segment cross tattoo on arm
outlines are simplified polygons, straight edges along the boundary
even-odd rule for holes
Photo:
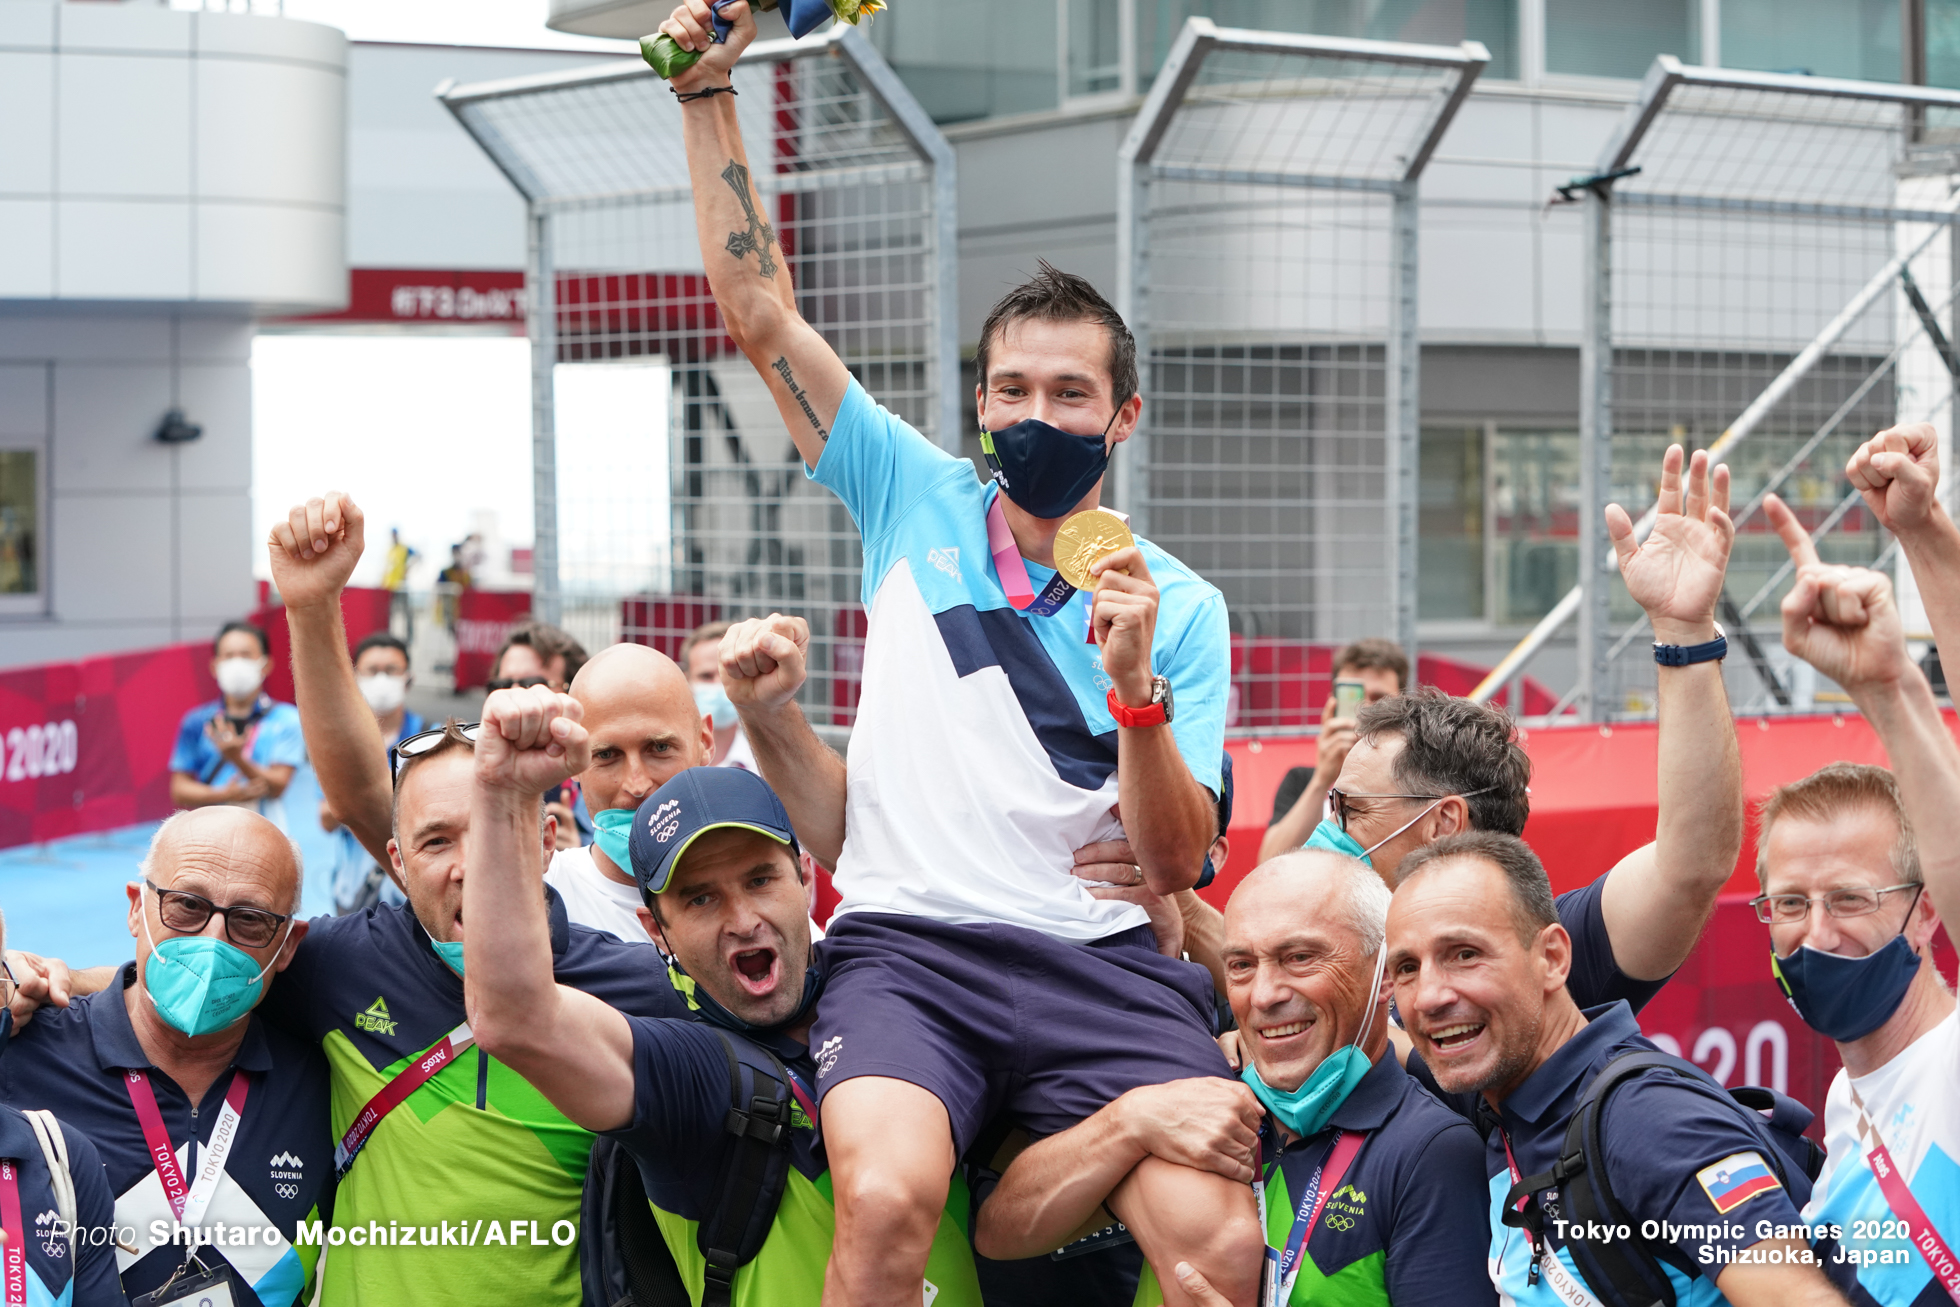
[[[759,216],[755,207],[748,168],[732,159],[721,175],[736,193],[747,216],[748,224],[746,230],[729,232],[726,244],[727,251],[739,261],[752,251],[759,255],[759,273],[773,279],[777,267],[769,248],[777,239],[772,227]]]

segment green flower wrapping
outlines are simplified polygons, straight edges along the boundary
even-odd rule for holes
[[[884,0],[822,0],[820,5],[809,5],[806,0],[791,0],[790,9],[797,11],[792,17],[802,21],[808,11],[815,10],[817,21],[806,25],[801,21],[792,22],[792,34],[801,37],[820,23],[824,7],[838,20],[856,26],[861,19],[885,8]],[[700,52],[684,50],[670,37],[663,33],[656,33],[641,38],[640,45],[643,58],[664,79],[668,79],[699,62]],[[759,11],[774,11],[781,0],[751,0],[753,8]]]

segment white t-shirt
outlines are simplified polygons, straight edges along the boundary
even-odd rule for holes
[[[717,766],[737,768],[760,775],[760,770],[751,747],[743,730],[738,726],[733,737],[727,754]]]
[[[605,932],[625,942],[652,944],[636,913],[642,902],[636,886],[615,881],[596,868],[591,845],[556,852],[543,880],[563,898],[570,922]]]
[[[1856,1089],[1893,1160],[1925,1214],[1951,1248],[1960,1237],[1960,1013],[1956,1011],[1884,1065],[1855,1081]],[[1857,1284],[1883,1307],[1900,1307],[1917,1302],[1932,1280],[1929,1264],[1897,1230],[1898,1216],[1891,1210],[1873,1174],[1868,1156],[1870,1141],[1859,1139],[1859,1113],[1851,1098],[1851,1081],[1841,1068],[1830,1087],[1825,1108],[1826,1163],[1803,1215],[1807,1223],[1841,1226],[1840,1248],[1878,1255],[1874,1264],[1856,1266]],[[1851,1267],[1838,1263],[1827,1268],[1841,1287],[1848,1283]]]

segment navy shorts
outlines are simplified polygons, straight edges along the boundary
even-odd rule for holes
[[[963,1157],[986,1123],[1002,1112],[1040,1138],[1067,1129],[1136,1086],[1230,1072],[1212,1036],[1212,983],[1204,967],[1158,954],[1148,926],[1085,944],[1071,944],[1024,928],[1001,924],[954,925],[914,916],[853,912],[835,920],[821,946],[828,976],[811,1039],[818,1068],[819,1096],[853,1076],[890,1077],[918,1085],[937,1095],[948,1111],[957,1153]]]

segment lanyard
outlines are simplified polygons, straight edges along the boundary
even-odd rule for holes
[[[148,1078],[145,1071],[136,1070],[126,1073],[126,1086],[168,1203],[180,1224],[196,1225],[215,1193],[229,1152],[238,1135],[249,1084],[246,1077],[234,1070],[221,1113],[208,1143],[201,1151],[202,1161],[196,1176],[187,1186]]]
[[[19,1165],[8,1159],[0,1163],[0,1225],[4,1226],[6,1244],[0,1255],[0,1273],[4,1278],[6,1307],[24,1307],[27,1301],[25,1253],[25,1234],[19,1189]]]
[[[1544,1252],[1539,1231],[1526,1224],[1524,1230],[1532,1255],[1527,1274],[1527,1284],[1532,1287],[1538,1284],[1541,1272],[1540,1267]],[[1515,1187],[1524,1179],[1512,1152],[1507,1133],[1500,1126],[1498,1133],[1504,1147],[1509,1175]],[[1515,1211],[1524,1212],[1533,1195],[1522,1194],[1514,1205]]]
[[[802,1084],[794,1072],[784,1067],[789,1089],[796,1102],[810,1121],[814,1132],[818,1130],[818,1114],[817,1103],[809,1091]]]
[[[1872,1142],[1866,1158],[1892,1213],[1909,1226],[1911,1241],[1932,1270],[1934,1279],[1956,1304],[1960,1304],[1960,1263],[1931,1221],[1901,1175],[1854,1086],[1850,1093],[1860,1115],[1860,1134],[1869,1133]]]
[[[383,1118],[417,1089],[432,1078],[474,1042],[468,1023],[464,1022],[453,1029],[436,1044],[399,1073],[371,1098],[356,1116],[335,1149],[336,1177],[343,1176]]]
[[[987,510],[988,543],[1002,587],[1012,607],[1034,616],[1049,616],[1059,611],[1073,598],[1077,590],[1057,572],[1038,596],[1034,594],[1027,569],[1006,520],[1000,496],[997,492]]]
[[[1364,1133],[1345,1129],[1331,1146],[1328,1154],[1316,1169],[1302,1197],[1293,1226],[1286,1240],[1279,1262],[1280,1287],[1277,1300],[1284,1304],[1290,1297],[1308,1235],[1317,1222],[1332,1192],[1338,1189],[1345,1174],[1364,1141]]]

